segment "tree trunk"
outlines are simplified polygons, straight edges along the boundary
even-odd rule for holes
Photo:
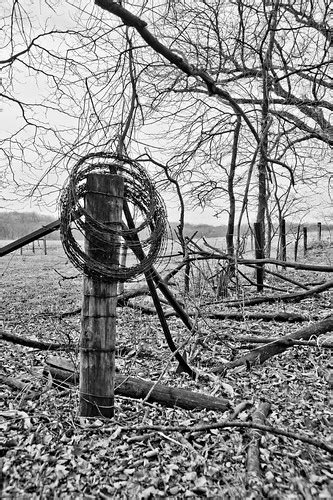
[[[234,241],[235,219],[235,202],[234,185],[234,181],[235,173],[237,165],[237,155],[238,143],[241,126],[241,118],[238,114],[236,124],[234,132],[234,136],[232,154],[231,162],[230,167],[230,171],[228,177],[228,185],[229,207],[229,212],[226,238],[227,252],[230,257],[234,257]]]

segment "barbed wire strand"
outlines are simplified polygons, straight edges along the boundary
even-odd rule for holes
[[[91,278],[107,281],[117,280],[121,282],[130,281],[139,275],[147,272],[166,254],[167,246],[167,233],[168,225],[165,205],[145,169],[136,161],[124,156],[111,153],[100,152],[87,155],[83,157],[76,163],[71,172],[61,195],[60,204],[60,232],[62,244],[66,254],[75,267]],[[132,206],[136,208],[138,224],[135,228],[128,229],[124,223],[120,229],[107,222],[99,221],[92,217],[84,208],[84,199],[87,192],[86,185],[87,176],[92,173],[103,173],[107,175],[119,174],[124,178],[124,197]],[[99,247],[105,251],[106,246],[111,244],[121,248],[129,241],[128,249],[136,245],[141,246],[145,253],[145,257],[140,262],[135,258],[134,265],[115,266],[105,261],[95,259],[88,255],[78,240],[77,230],[90,242],[94,242],[95,249]],[[132,235],[137,235],[139,239],[138,243],[133,242]]]

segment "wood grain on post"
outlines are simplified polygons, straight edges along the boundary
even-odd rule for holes
[[[114,385],[115,363],[116,321],[117,289],[117,281],[111,282],[106,282],[101,279],[85,277],[81,321],[81,333],[80,346],[81,350],[80,363],[80,415],[85,416],[102,416],[110,418],[114,415]],[[122,176],[90,173],[87,177],[87,192],[85,198],[85,207],[88,213],[95,219],[114,228],[120,227],[122,215],[124,185]],[[88,234],[85,241],[85,250],[88,255],[96,260],[118,268],[119,264],[119,243],[114,235],[105,234],[103,238],[109,242],[101,241],[96,237],[90,240]]]

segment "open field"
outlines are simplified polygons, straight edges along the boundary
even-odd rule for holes
[[[241,243],[241,251],[244,256],[248,257],[254,255],[254,242],[249,231],[242,234],[240,239]],[[296,231],[289,230],[286,235],[287,255],[287,260],[294,260],[294,254],[296,238]],[[226,251],[226,244],[225,237],[209,237],[205,240],[211,245],[218,248],[223,251]],[[333,241],[333,235],[328,227],[323,226],[321,236],[321,241],[325,247],[330,246]],[[52,252],[63,252],[60,240],[47,238],[47,247]],[[318,245],[318,230],[308,230],[308,247]],[[180,249],[179,244],[175,241],[168,240],[166,254],[176,254]],[[276,234],[272,239],[271,246],[271,257],[276,259],[279,238]],[[298,258],[302,260],[303,254],[303,236],[301,232],[299,237],[298,248]],[[37,242],[35,242],[35,249],[36,253],[44,253],[43,239]],[[31,243],[23,248],[23,254],[30,254],[33,250],[33,246]],[[0,240],[0,247],[4,246],[14,240]],[[193,238],[200,246],[204,246],[204,240],[199,238]],[[59,233],[55,232],[51,236],[53,237]],[[322,255],[325,259],[325,254]]]
[[[71,387],[64,391],[57,390],[49,377],[43,375],[45,360],[50,353],[2,341],[2,375],[24,382],[32,392],[14,389],[3,382],[0,387],[3,436],[2,440],[3,498],[178,498],[199,497],[231,499],[252,497],[247,474],[247,450],[253,435],[246,429],[215,429],[192,433],[191,426],[213,424],[231,416],[233,409],[223,413],[209,410],[191,411],[117,397],[114,422],[82,420],[78,415],[78,388]],[[238,335],[282,336],[328,316],[332,309],[330,290],[298,302],[266,304],[241,309],[243,316],[240,321],[208,318],[208,312],[231,310],[222,299],[215,300],[211,286],[205,279],[207,268],[192,271],[191,284],[193,292],[185,303],[186,310],[197,310],[197,330],[190,335],[179,320],[172,316],[168,320],[176,345],[185,342],[191,366],[206,376],[194,381],[183,373],[178,374],[156,316],[144,314],[140,308],[118,308],[118,345],[130,347],[131,351],[117,359],[117,366],[122,373],[229,399],[234,410],[240,402],[249,402],[238,416],[241,422],[248,421],[255,406],[261,402],[270,402],[271,410],[267,423],[278,429],[287,429],[328,443],[330,438],[330,388],[328,376],[332,366],[331,350],[320,347],[322,336],[317,347],[294,347],[249,371],[242,369],[229,370],[225,376],[211,375],[211,369],[219,363],[242,355],[245,345],[237,341]],[[30,339],[77,344],[80,332],[80,314],[62,317],[63,313],[77,310],[81,304],[82,279],[65,256],[59,243],[52,240],[48,246],[48,255],[43,255],[42,249],[24,249],[22,257],[18,251],[1,259],[3,325],[5,331]],[[331,498],[332,474],[329,454],[316,446],[267,432],[260,437],[260,457],[262,472],[262,492],[265,497],[275,499]],[[249,312],[294,312],[306,317],[305,323],[280,323],[276,321],[248,320]],[[332,273],[281,271],[294,279],[308,284],[332,279]],[[306,262],[329,264],[332,260],[332,247],[316,248],[308,253]],[[182,280],[180,276],[173,284],[173,290],[179,299],[184,299]],[[294,286],[268,277],[269,284],[294,292]],[[166,431],[166,425],[189,427],[187,431]],[[243,298],[254,296],[253,288],[243,285]],[[150,297],[145,297],[135,304],[151,306]],[[77,352],[64,354],[77,364]],[[228,299],[237,297],[232,283]],[[323,338],[333,338],[328,332]],[[161,426],[156,431],[151,425]]]

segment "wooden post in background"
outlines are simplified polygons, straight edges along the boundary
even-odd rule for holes
[[[322,236],[322,226],[321,222],[319,222],[317,223],[318,231],[318,241],[321,242]]]
[[[306,255],[307,251],[307,227],[303,227],[303,242],[304,256]]]
[[[298,242],[299,244],[301,226],[302,225],[298,224],[296,236],[294,247],[294,258],[295,262],[297,261],[298,251]]]
[[[47,242],[46,237],[45,235],[43,239],[44,251],[44,255],[47,255]]]
[[[116,320],[117,290],[117,281],[106,282],[101,279],[92,279],[85,276],[81,318],[80,361],[80,415],[85,416],[102,416],[110,418],[114,416],[114,386],[115,364]],[[116,228],[121,227],[124,185],[122,176],[116,175],[91,173],[87,177],[87,193],[85,197],[85,207],[88,213],[95,219]],[[118,268],[119,264],[119,244],[114,235],[104,235],[108,243],[98,240],[97,236],[90,241],[86,237],[85,250],[87,254],[96,260]]]
[[[32,244],[32,252],[35,253],[35,241],[33,241]]]
[[[127,254],[127,250],[128,248],[125,242],[123,242],[122,246],[121,244],[120,263],[120,267],[124,267],[126,266]],[[118,283],[118,295],[122,295],[124,292],[124,283],[123,281]]]
[[[286,262],[286,247],[286,223],[284,218],[282,218],[280,222],[280,259],[285,262]],[[281,266],[284,268],[285,270],[285,266]]]
[[[254,223],[255,246],[255,259],[263,259],[264,257],[263,244],[262,246],[263,238],[263,227],[261,223]],[[257,264],[256,271],[257,291],[262,293],[263,289],[264,273],[264,269],[263,264]]]

